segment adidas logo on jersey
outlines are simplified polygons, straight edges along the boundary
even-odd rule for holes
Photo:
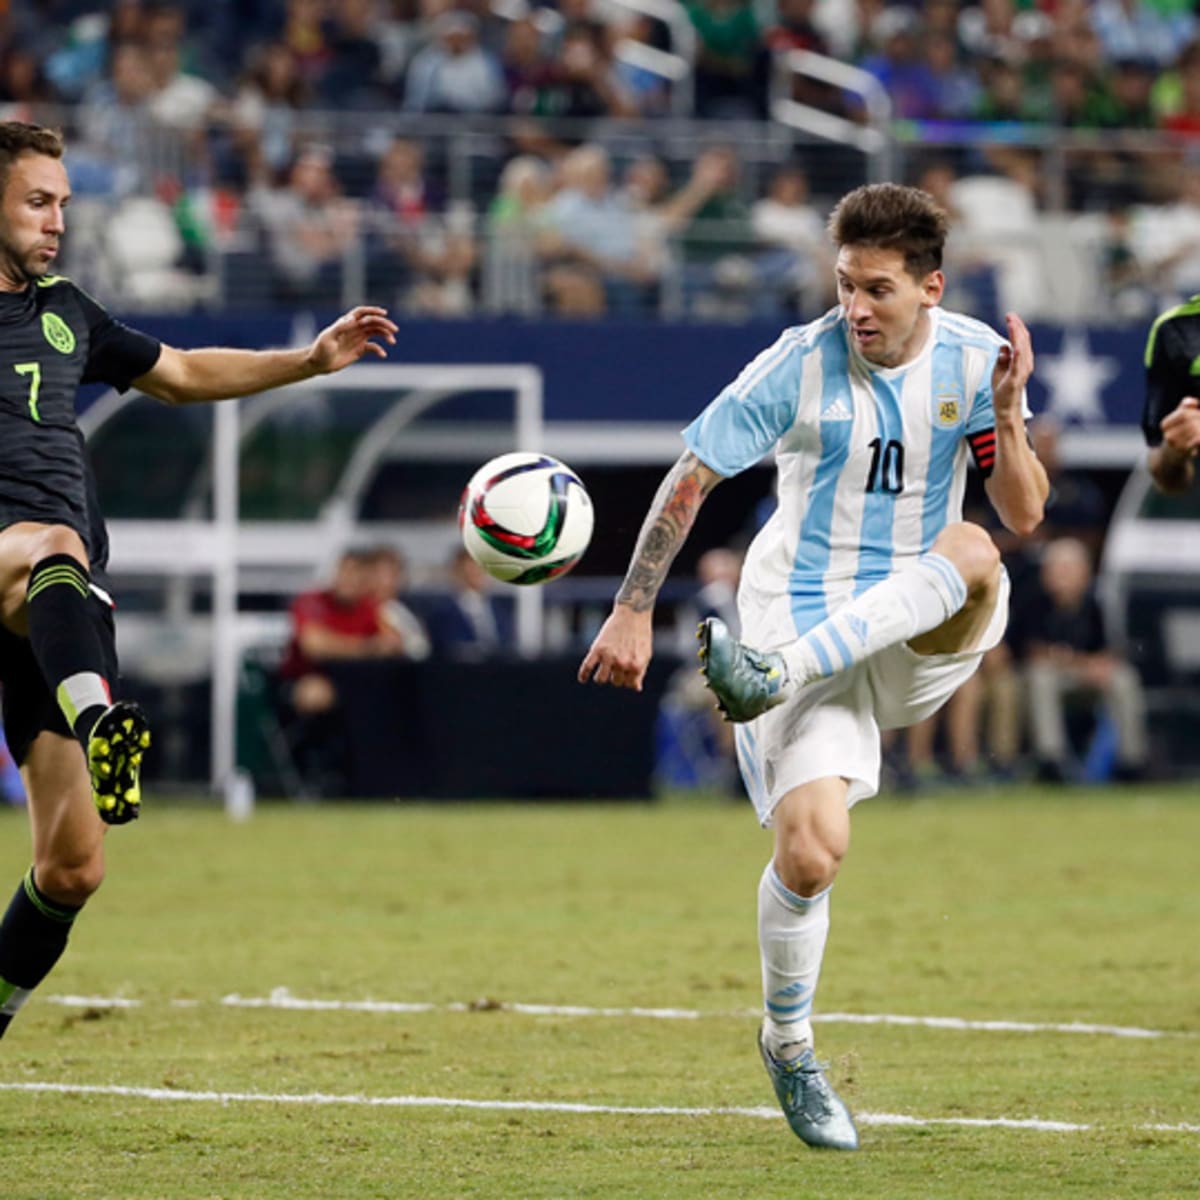
[[[838,396],[828,408],[822,411],[821,416],[822,421],[849,421],[853,419],[853,414],[843,398]]]

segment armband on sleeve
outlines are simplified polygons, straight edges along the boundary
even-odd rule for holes
[[[968,435],[967,439],[977,468],[986,477],[991,474],[995,463],[996,447],[996,436],[994,428]]]

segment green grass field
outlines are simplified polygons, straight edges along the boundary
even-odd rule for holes
[[[781,1120],[754,1048],[758,986],[754,893],[770,844],[744,805],[683,799],[646,806],[262,807],[250,824],[232,825],[214,811],[148,804],[143,821],[110,836],[110,874],[57,970],[0,1043],[0,1155],[5,1200],[408,1198],[712,1197],[865,1200],[1076,1197],[1090,1199],[1200,1197],[1200,892],[1196,887],[1200,794],[1166,790],[962,793],[914,802],[871,801],[856,810],[852,851],[834,894],[833,929],[818,1004],[818,1050],[864,1123],[859,1155],[818,1155],[796,1141]],[[0,812],[0,866],[6,895],[28,863],[25,816]],[[835,1014],[1027,1022],[1027,1031],[850,1022]],[[1074,1022],[1155,1030],[1154,1038],[1044,1028]],[[688,1010],[694,1017],[650,1016],[635,1009]],[[1000,1122],[1065,1122],[1055,1131]],[[286,1005],[285,997],[330,1003],[310,1009]]]

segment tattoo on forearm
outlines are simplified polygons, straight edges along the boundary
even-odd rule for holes
[[[651,608],[673,561],[691,529],[700,506],[711,488],[713,481],[702,476],[700,461],[688,451],[679,459],[660,485],[640,533],[630,566],[616,599],[637,611],[645,611]]]

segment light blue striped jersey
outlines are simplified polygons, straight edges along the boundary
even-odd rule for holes
[[[778,508],[749,547],[742,582],[764,598],[788,595],[796,634],[805,632],[846,601],[929,549],[942,527],[961,518],[969,449],[965,437],[994,427],[991,374],[1003,338],[980,320],[932,308],[930,336],[915,359],[893,369],[873,366],[851,345],[840,306],[808,325],[788,329],[742,371],[683,432],[685,442],[701,461],[725,477],[749,468],[774,447],[778,473]]]

